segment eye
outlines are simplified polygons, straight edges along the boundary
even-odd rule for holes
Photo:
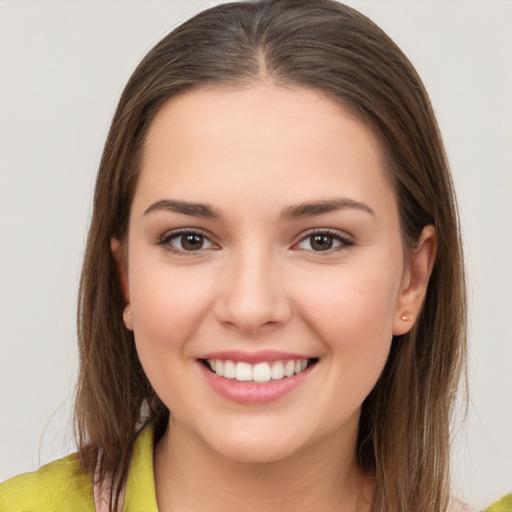
[[[299,249],[317,252],[333,252],[342,248],[353,245],[353,241],[340,235],[339,233],[328,230],[321,230],[310,233],[304,237],[295,247]]]
[[[195,252],[207,249],[211,249],[216,246],[201,232],[190,230],[181,230],[178,232],[167,233],[160,241],[159,244],[174,252],[181,253],[186,253]]]

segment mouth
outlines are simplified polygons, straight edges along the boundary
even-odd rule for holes
[[[244,361],[235,361],[227,359],[201,359],[199,360],[205,367],[210,372],[222,378],[238,382],[251,383],[259,385],[279,381],[283,381],[302,373],[313,366],[318,362],[318,358],[297,358],[274,361],[265,361],[254,364]]]

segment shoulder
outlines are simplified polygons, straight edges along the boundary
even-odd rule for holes
[[[512,493],[510,493],[505,496],[488,507],[482,512],[508,512],[512,511]]]
[[[482,512],[512,512],[512,493],[510,493],[500,499],[481,511]],[[477,510],[462,502],[458,500],[453,500],[451,505],[446,512],[477,512]]]
[[[95,510],[93,498],[93,492],[92,477],[81,470],[76,454],[73,454],[41,467],[38,471],[22,474],[8,480],[0,485],[0,511],[5,512],[57,512],[74,511],[87,512]]]

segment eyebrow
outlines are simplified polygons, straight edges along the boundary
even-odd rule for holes
[[[375,215],[374,211],[367,204],[347,198],[336,198],[334,199],[322,200],[311,202],[306,202],[296,205],[290,206],[284,209],[280,216],[280,220],[283,222],[295,219],[314,216],[328,213],[344,209],[356,209],[370,214]]]
[[[222,217],[219,211],[218,211],[208,204],[187,202],[187,201],[164,199],[165,200],[160,200],[154,203],[145,210],[144,216],[156,211],[168,211],[193,216],[218,219]]]
[[[332,199],[306,202],[286,207],[278,217],[281,222],[324,214],[344,209],[356,209],[374,215],[374,211],[367,204],[347,198]],[[169,211],[186,215],[208,218],[221,219],[223,215],[209,204],[167,199],[163,199],[154,203],[145,210],[144,216],[156,211]]]

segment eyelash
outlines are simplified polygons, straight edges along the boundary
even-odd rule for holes
[[[186,256],[195,256],[203,250],[205,250],[204,246],[195,250],[180,249],[171,245],[171,241],[187,235],[197,236],[202,238],[203,244],[206,242],[213,246],[214,244],[206,233],[198,229],[185,228],[167,233],[158,240],[157,245],[161,246],[173,253]],[[331,239],[332,243],[336,242],[340,244],[334,247],[330,247],[324,250],[303,249],[301,250],[310,251],[316,254],[331,254],[354,245],[354,241],[346,237],[342,236],[336,231],[328,229],[315,229],[304,236],[296,243],[292,247],[297,247],[308,239],[312,240],[316,236],[322,236]],[[210,249],[211,247],[206,248]]]
[[[177,230],[167,233],[160,238],[157,244],[158,245],[163,247],[167,250],[171,252],[179,255],[190,256],[198,256],[196,255],[205,249],[202,247],[196,250],[187,250],[178,248],[171,245],[171,241],[187,235],[194,235],[202,238],[203,242],[207,242],[213,246],[214,244],[210,239],[206,233],[200,230],[196,229],[186,228],[181,229]]]
[[[354,241],[347,237],[340,235],[340,233],[336,231],[328,229],[316,229],[303,236],[298,243],[294,244],[295,247],[309,239],[312,241],[313,237],[318,236],[323,236],[331,239],[334,241],[339,243],[339,245],[333,248],[329,248],[325,250],[321,250],[315,251],[311,249],[303,249],[305,250],[313,252],[320,255],[324,254],[326,255],[334,253],[354,245]]]

